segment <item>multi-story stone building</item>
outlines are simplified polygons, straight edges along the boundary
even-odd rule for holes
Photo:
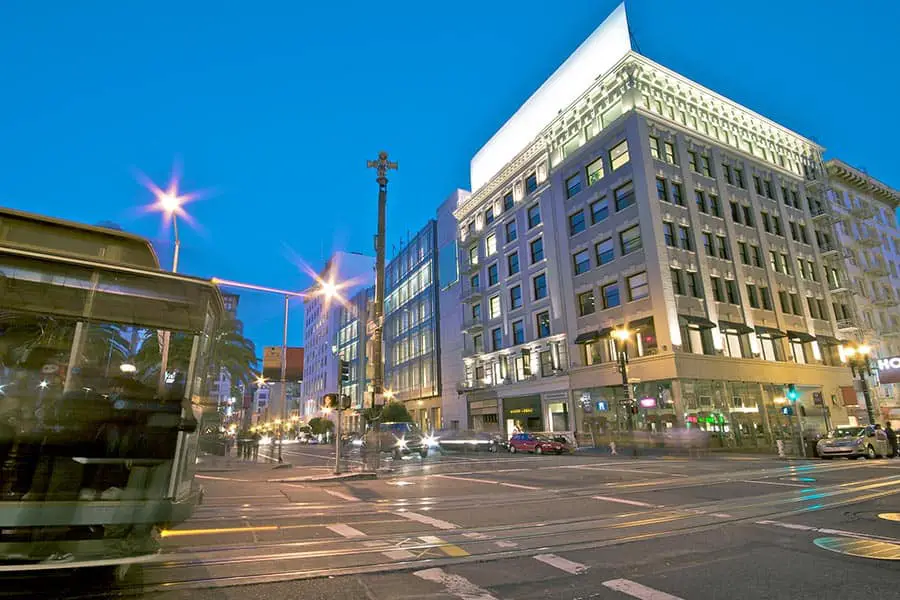
[[[516,429],[594,433],[630,427],[657,432],[685,424],[714,432],[722,444],[767,445],[802,428],[817,429],[848,420],[842,388],[851,385],[849,369],[841,363],[840,344],[847,331],[844,321],[855,312],[843,261],[828,260],[834,238],[830,223],[818,216],[822,200],[816,190],[828,183],[820,145],[630,50],[624,7],[620,6],[478,153],[472,162],[473,193],[457,206],[464,323],[465,390],[472,427],[509,432]],[[784,390],[793,384],[800,395],[792,418]],[[626,387],[617,361],[623,348],[628,358]]]

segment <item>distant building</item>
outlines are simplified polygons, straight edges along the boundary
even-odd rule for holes
[[[301,387],[303,379],[304,353],[304,347],[286,347],[285,394],[287,409],[283,411],[281,400],[281,368],[282,346],[269,346],[263,348],[263,376],[266,380],[269,391],[269,408],[267,420],[273,420],[284,415],[288,417],[299,415],[301,396]]]
[[[306,419],[316,416],[320,411],[323,395],[338,391],[338,364],[334,353],[338,343],[342,303],[340,299],[329,299],[322,293],[318,282],[307,290],[308,296],[304,302],[305,321],[304,326],[304,347],[302,404],[300,408],[301,416]],[[360,290],[372,285],[374,278],[374,258],[357,253],[335,252],[327,262],[319,276],[322,281],[331,282],[341,285],[340,294],[343,299],[351,298]]]

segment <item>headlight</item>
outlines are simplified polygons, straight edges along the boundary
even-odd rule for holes
[[[439,445],[437,437],[431,436],[425,436],[423,440],[424,445],[428,447],[436,447]]]
[[[363,440],[361,439],[355,439],[350,443],[355,446],[362,446],[363,444]]]
[[[396,443],[396,447],[400,449],[406,449],[408,445],[407,441],[405,439],[401,438],[399,439],[398,439]]]

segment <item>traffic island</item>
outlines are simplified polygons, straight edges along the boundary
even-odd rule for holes
[[[339,481],[368,480],[373,480],[377,478],[377,473],[369,471],[336,474],[332,473],[325,473],[318,475],[313,475],[293,477],[288,477],[268,480],[269,483],[329,483]]]

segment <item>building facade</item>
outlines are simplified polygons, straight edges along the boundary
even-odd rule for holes
[[[307,296],[304,301],[304,343],[302,401],[300,408],[300,417],[306,420],[318,415],[325,394],[338,392],[338,361],[336,353],[342,316],[342,307],[347,298],[353,298],[359,290],[369,287],[374,279],[374,258],[357,253],[335,252],[327,262],[314,285],[307,290]],[[322,292],[321,281],[338,285],[341,298],[330,298]]]
[[[493,138],[473,161],[473,178],[484,183],[457,206],[465,375],[463,383],[470,427],[487,430],[574,431],[586,438],[628,428],[660,433],[684,425],[710,431],[722,445],[765,446],[803,430],[820,430],[858,417],[855,406],[845,406],[851,372],[841,361],[841,342],[847,339],[847,319],[859,313],[844,260],[831,260],[835,237],[831,222],[820,216],[821,194],[836,170],[825,166],[821,146],[640,55],[628,48],[624,8],[620,7],[496,135],[506,137],[552,93],[561,104],[525,144],[499,154]],[[610,45],[595,36],[612,36],[621,53],[605,72],[590,74],[584,87],[567,96],[547,84],[571,79],[566,71]],[[499,155],[510,157],[491,176],[483,167]],[[889,205],[878,237],[892,236]],[[800,393],[795,404],[785,398],[790,384]],[[623,350],[628,360],[623,373],[619,363]],[[868,311],[879,324],[884,322],[877,311]],[[876,297],[886,299],[885,283]]]

